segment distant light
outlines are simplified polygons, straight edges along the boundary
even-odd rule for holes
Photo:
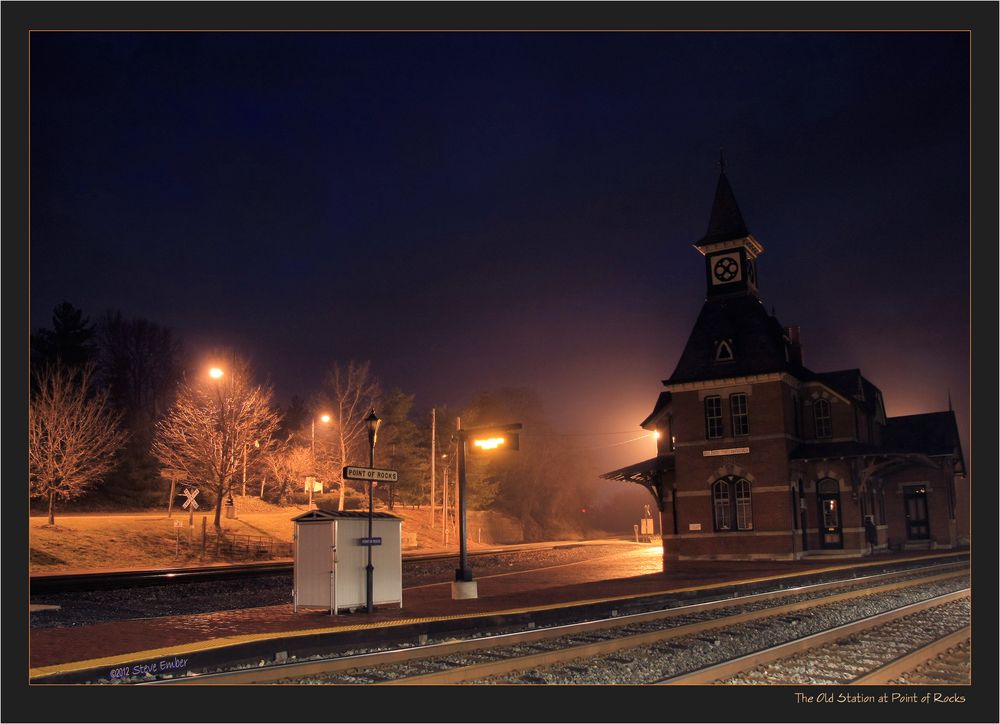
[[[587,513],[587,508],[583,507],[585,508],[581,508],[581,513]]]
[[[660,431],[657,430],[653,432],[653,436],[656,440],[660,439],[661,435]]]
[[[331,419],[332,418],[328,415],[324,414],[320,418],[323,423],[329,423]]]
[[[494,449],[505,443],[505,439],[501,437],[491,438],[474,440],[474,446],[484,449]]]
[[[209,375],[214,379],[218,379],[222,377],[224,373],[222,369],[214,367],[209,370]]]

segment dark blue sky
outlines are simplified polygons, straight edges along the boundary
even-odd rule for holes
[[[729,178],[749,227],[766,249],[759,266],[762,297],[784,323],[801,325],[806,365],[821,371],[857,366],[885,392],[889,415],[946,409],[949,388],[968,441],[968,35],[964,33],[304,33],[35,33],[31,37],[31,323],[47,326],[54,305],[66,298],[93,317],[111,308],[173,326],[195,354],[226,344],[250,355],[283,400],[313,392],[332,359],[371,359],[384,383],[418,393],[417,405],[462,404],[480,389],[514,384],[537,387],[565,432],[632,430],[648,412],[676,361],[704,298],[703,260],[690,244],[704,234],[716,180],[718,148],[726,146]],[[654,454],[651,442],[604,448],[601,463],[616,467]]]

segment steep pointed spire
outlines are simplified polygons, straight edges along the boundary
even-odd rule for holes
[[[948,409],[949,411],[953,411],[952,399],[950,393],[950,387],[948,390]]]
[[[720,149],[720,172],[706,235],[695,244],[702,245],[742,238],[750,234],[747,228],[725,173],[725,157]]]

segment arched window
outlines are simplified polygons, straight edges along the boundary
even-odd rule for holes
[[[744,479],[740,479],[735,483],[736,516],[737,530],[749,530],[753,529],[752,505],[751,496],[751,487],[750,482]]]
[[[751,483],[745,479],[732,476],[728,476],[715,482],[712,487],[713,517],[715,531],[746,530],[753,530]]]
[[[731,530],[731,506],[729,484],[727,480],[718,480],[713,486],[714,526],[716,530]]]
[[[830,403],[825,399],[821,398],[815,401],[814,408],[815,432],[817,438],[828,438],[832,437],[832,423]]]

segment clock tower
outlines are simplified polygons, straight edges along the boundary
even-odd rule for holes
[[[720,172],[707,232],[694,246],[705,257],[706,267],[707,295],[709,299],[739,295],[758,297],[756,259],[763,251],[762,245],[749,233],[725,173],[724,163],[720,160]]]

